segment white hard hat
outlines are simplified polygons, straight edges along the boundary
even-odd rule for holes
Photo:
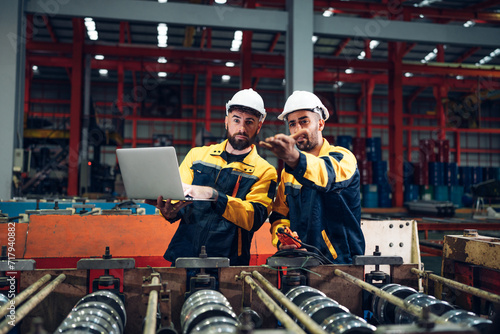
[[[302,110],[309,110],[319,114],[323,120],[327,120],[329,117],[329,113],[327,109],[318,97],[314,94],[310,92],[306,91],[294,91],[288,98],[286,102],[282,113],[278,117],[279,120],[284,120],[285,116],[295,111]]]
[[[248,89],[244,89],[237,92],[226,104],[226,115],[228,114],[229,110],[232,106],[241,106],[250,108],[255,110],[261,114],[261,122],[266,116],[266,112],[264,106],[264,102],[261,96],[257,92],[250,88]]]

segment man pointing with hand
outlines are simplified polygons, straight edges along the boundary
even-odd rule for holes
[[[338,264],[352,263],[353,256],[365,254],[365,241],[360,225],[361,214],[359,173],[354,155],[346,148],[330,145],[321,135],[329,115],[328,111],[318,97],[312,93],[304,91],[296,91],[287,99],[283,112],[277,117],[287,122],[291,135],[278,134],[260,142],[260,146],[267,148],[284,161],[285,165],[270,218],[274,246],[278,244],[276,233],[279,227],[289,226],[292,231],[296,231],[302,242],[315,247],[332,262]]]

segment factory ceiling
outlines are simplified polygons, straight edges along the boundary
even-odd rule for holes
[[[75,23],[73,17],[80,17],[85,27],[85,52],[92,55],[93,76],[97,80],[116,81],[117,63],[125,64],[125,81],[132,81],[132,71],[144,69],[144,65],[160,63],[169,80],[193,81],[195,73],[203,75],[207,68],[213,69],[213,85],[238,87],[242,52],[242,34],[250,26],[253,83],[257,88],[282,90],[283,85],[286,42],[286,0],[227,0],[224,5],[212,0],[168,1],[147,0],[139,1],[123,0],[72,2],[54,0],[55,6],[43,8],[43,2],[27,1],[28,25],[34,33],[28,30],[27,57],[30,66],[38,66],[37,76],[41,79],[68,79],[68,71],[64,64],[65,58],[69,66]],[[386,83],[389,41],[395,40],[403,42],[402,60],[406,67],[404,95],[408,95],[425,81],[440,75],[450,80],[449,85],[459,90],[469,86],[460,81],[477,80],[477,68],[493,70],[493,80],[498,81],[498,67],[500,63],[500,29],[500,1],[488,0],[413,0],[400,2],[386,0],[358,1],[318,1],[314,2],[315,25],[312,39],[315,63],[315,89],[339,89],[352,94],[362,90],[360,83],[370,78],[378,78],[378,83]],[[462,71],[457,75],[448,75],[443,67],[461,66]],[[160,5],[169,6],[165,15],[156,11]],[[99,75],[99,69],[108,69],[107,76]],[[138,6],[132,18],[130,5]],[[386,88],[376,86],[383,95]],[[230,80],[223,80],[223,75],[231,76]],[[250,16],[247,9],[255,9]],[[122,9],[119,4],[130,6]],[[84,15],[70,15],[78,12]],[[242,28],[237,27],[239,21]]]

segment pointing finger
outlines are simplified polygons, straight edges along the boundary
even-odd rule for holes
[[[260,141],[259,144],[259,146],[269,149],[272,149],[273,147],[272,145],[266,142],[262,141]]]
[[[308,129],[302,129],[297,132],[289,136],[295,140],[301,136],[304,135],[308,135],[309,133]]]

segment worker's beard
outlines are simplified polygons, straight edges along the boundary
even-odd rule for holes
[[[231,146],[236,150],[243,150],[249,147],[253,144],[255,143],[256,138],[257,134],[255,134],[251,137],[247,135],[249,134],[243,133],[236,133],[232,135],[231,136],[228,132],[228,140]],[[235,138],[238,136],[245,136],[245,139],[241,138]]]
[[[296,145],[298,149],[302,151],[309,152],[315,148],[319,143],[318,133],[315,131],[310,131],[308,135],[306,136],[304,141],[299,142],[298,140],[296,144]]]

